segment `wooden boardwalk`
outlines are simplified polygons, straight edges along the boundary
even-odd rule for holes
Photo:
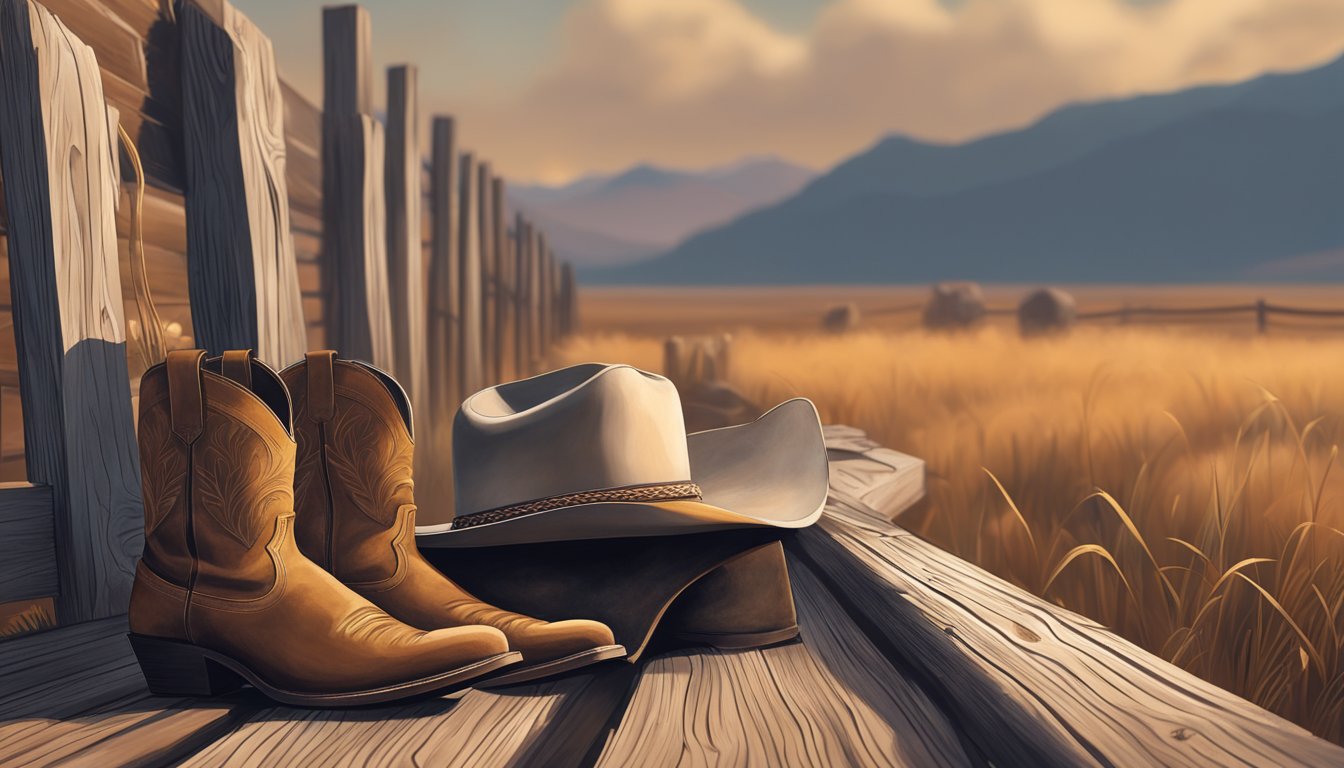
[[[802,633],[802,642],[743,652],[681,650],[524,687],[352,710],[307,710],[276,706],[251,691],[206,701],[149,696],[125,639],[126,620],[116,616],[0,643],[0,765],[512,765],[695,766],[708,765],[1117,765],[1344,765],[1344,750],[1149,655],[1088,620],[1049,605],[913,537],[887,521],[923,495],[923,462],[877,446],[851,427],[827,427],[832,491],[822,523],[785,540]]]

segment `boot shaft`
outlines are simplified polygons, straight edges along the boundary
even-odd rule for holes
[[[165,363],[152,367],[141,379],[139,437],[145,510],[144,566],[169,584],[204,595],[235,599],[264,594],[276,581],[275,555],[267,550],[281,517],[293,513],[293,476],[295,445],[290,435],[290,407],[287,393],[277,375],[245,353],[205,361],[203,351],[172,351]]]
[[[413,535],[415,505],[413,476],[414,442],[409,401],[401,387],[388,375],[363,363],[336,359],[333,351],[310,352],[303,361],[281,371],[281,378],[294,396],[297,451],[295,487],[296,533],[300,549],[311,559],[347,583],[372,585],[393,578],[403,557],[393,555],[395,547]]]

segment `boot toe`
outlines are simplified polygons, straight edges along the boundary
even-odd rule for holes
[[[539,663],[565,657],[584,651],[615,644],[612,632],[606,625],[596,621],[578,619],[538,624],[512,636],[513,649],[522,652],[526,663]]]
[[[418,648],[447,667],[464,666],[510,651],[507,637],[497,628],[481,625],[467,625],[425,632],[416,644]]]

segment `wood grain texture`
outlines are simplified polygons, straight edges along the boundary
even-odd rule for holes
[[[509,329],[513,319],[513,255],[510,248],[511,239],[507,230],[507,198],[504,178],[494,177],[491,184],[493,241],[495,249],[494,298],[495,315],[493,344],[495,352],[493,359],[494,366],[491,377],[495,382],[507,381],[507,372],[512,363],[512,335]]]
[[[629,665],[613,665],[551,681],[493,692],[472,690],[453,698],[442,698],[361,710],[299,710],[281,707],[262,709],[234,732],[182,763],[186,766],[391,766],[414,765],[441,766],[567,766],[579,764],[624,698],[633,670]]]
[[[578,331],[578,308],[577,285],[573,265],[566,261],[562,266],[561,272],[559,297],[560,305],[560,331],[562,336],[570,336]]]
[[[493,374],[497,350],[494,343],[496,314],[495,314],[497,267],[494,234],[493,195],[491,181],[492,177],[491,164],[483,160],[478,164],[477,173],[478,226],[480,255],[481,309],[481,362],[480,387],[496,383]]]
[[[127,628],[125,617],[114,617],[44,632],[0,644],[0,677],[6,684],[0,691],[0,764],[8,766],[86,765],[91,766],[166,764],[183,757],[230,730],[246,708],[236,700],[206,702],[190,699],[149,696],[125,635]]]
[[[432,122],[431,191],[431,250],[429,274],[429,326],[427,330],[431,428],[434,432],[449,428],[459,403],[456,361],[459,355],[460,262],[458,237],[459,221],[459,171],[454,119],[446,116],[436,116]]]
[[[24,415],[25,454],[29,481],[52,486],[60,583],[59,615],[64,624],[124,612],[143,533],[138,459],[132,422],[115,220],[118,185],[115,151],[94,54],[47,10],[26,0],[1,0],[0,5],[0,156],[9,229],[8,244],[11,295]]]
[[[539,232],[538,259],[538,305],[537,303],[539,357],[546,357],[553,341],[552,282],[553,273],[552,268],[553,255],[544,232]]]
[[[1314,737],[1302,729],[1152,656],[1088,619],[1049,604],[884,522],[889,514],[856,502],[857,465],[847,470],[844,511],[835,515],[835,488],[822,523],[795,536],[788,545],[816,573],[884,655],[911,676],[962,729],[968,743],[1000,765],[1344,765],[1344,749]],[[875,451],[866,484],[875,488],[894,472],[883,453]],[[863,445],[852,432],[828,443],[832,454]]]
[[[427,434],[429,410],[425,405],[429,389],[428,379],[426,326],[427,316],[421,227],[422,181],[418,126],[418,72],[414,66],[403,65],[388,68],[388,127],[386,149],[385,185],[387,218],[387,264],[396,364],[395,375],[410,397],[418,434]]]
[[[479,194],[475,157],[470,153],[463,153],[460,158],[459,259],[460,320],[459,325],[458,387],[463,399],[483,387],[482,342],[482,296],[480,223],[478,210]]]
[[[7,484],[0,491],[0,603],[54,596],[59,593],[55,540],[53,494],[49,485]]]
[[[271,42],[254,24],[224,0],[192,0],[181,7],[177,16],[182,37],[183,138],[187,184],[186,207],[188,246],[193,257],[188,261],[193,323],[197,345],[216,355],[230,349],[254,349],[260,359],[278,369],[302,357],[306,344],[289,211],[283,118],[284,108]]]
[[[330,344],[348,358],[364,360],[390,372],[396,370],[387,274],[384,169],[385,151],[383,125],[372,115],[370,58],[371,30],[368,12],[359,6],[342,6],[323,9],[324,95],[322,155],[323,208],[322,247],[326,332]]]
[[[331,190],[339,199],[327,201],[323,227],[323,275],[328,281],[326,312],[328,335],[333,345],[345,357],[367,361],[385,370],[396,370],[388,288],[383,183],[384,138],[381,124],[369,115],[351,115],[330,135],[333,139],[323,177],[331,176]]]
[[[516,216],[513,241],[514,259],[514,375],[519,379],[532,373],[531,362],[532,332],[531,313],[531,269],[532,239],[530,223],[519,212]]]
[[[883,658],[807,569],[793,564],[790,569],[803,642],[765,649],[736,652],[682,651],[651,659],[645,666],[622,721],[601,754],[598,766],[675,766],[744,765],[952,766],[972,764],[960,745],[956,725]]]

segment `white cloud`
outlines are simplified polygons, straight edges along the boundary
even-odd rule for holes
[[[788,34],[772,28],[734,0],[582,0],[567,16],[551,61],[524,92],[461,105],[465,137],[516,177],[554,178],[646,160],[693,166],[725,162],[745,154],[773,152],[818,165],[827,164],[884,134],[897,131],[932,140],[960,140],[1025,123],[1064,103],[1247,78],[1268,70],[1292,70],[1320,63],[1344,50],[1344,3],[1339,0],[1173,0],[1135,5],[1123,0],[967,0],[949,7],[936,0],[833,0],[804,34]]]

